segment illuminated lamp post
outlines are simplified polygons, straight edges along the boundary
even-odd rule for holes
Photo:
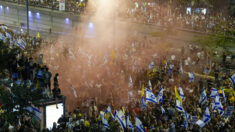
[[[26,7],[27,21],[27,35],[29,35],[29,7],[28,3],[29,5],[29,0],[26,0]]]

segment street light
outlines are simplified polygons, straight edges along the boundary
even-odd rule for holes
[[[28,6],[29,2],[30,1],[26,0],[26,6],[27,20],[27,35],[29,35],[29,4]]]

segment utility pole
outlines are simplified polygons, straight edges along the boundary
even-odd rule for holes
[[[26,7],[27,21],[27,35],[29,35],[29,0],[26,0]]]

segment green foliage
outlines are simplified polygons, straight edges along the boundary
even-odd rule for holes
[[[2,108],[4,111],[3,115],[2,113],[0,117],[6,120],[10,123],[15,123],[19,120],[16,119],[18,119],[25,115],[29,116],[33,116],[24,109],[25,108],[32,105],[37,106],[39,105],[38,102],[42,97],[40,93],[39,95],[39,91],[35,90],[36,91],[31,91],[31,89],[25,85],[21,85],[17,86],[14,86],[10,89],[0,87],[0,100],[2,103]]]
[[[218,31],[214,32],[211,34],[206,35],[201,37],[196,38],[194,41],[195,43],[199,44],[204,47],[208,47],[212,49],[215,48],[221,48],[226,51],[229,52],[230,47],[231,48],[235,48],[235,38],[234,36],[235,32],[234,30],[231,30],[227,31]]]

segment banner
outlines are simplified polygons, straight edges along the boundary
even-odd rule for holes
[[[65,11],[65,0],[60,0],[59,3],[59,10],[61,11]]]
[[[192,121],[191,122],[192,124],[196,124],[196,123],[198,120],[198,116],[192,116]]]
[[[232,116],[234,110],[234,106],[227,106],[225,112],[223,116],[228,118]]]

